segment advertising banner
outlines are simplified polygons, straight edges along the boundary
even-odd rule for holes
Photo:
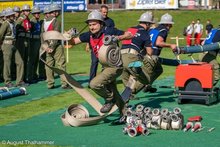
[[[126,0],[126,9],[178,9],[178,0]]]
[[[87,0],[64,0],[64,10],[65,12],[69,11],[67,12],[78,11],[86,11],[87,9]],[[34,0],[34,5],[38,5],[39,6],[42,11],[44,7],[44,6],[52,4],[51,3],[51,2],[47,0]],[[61,2],[63,1],[60,0],[53,0],[53,3],[55,3],[61,6]]]
[[[24,4],[26,4],[30,5],[31,9],[33,5],[33,1],[19,1],[21,2],[17,1],[16,2],[14,1],[12,2],[0,2],[0,10],[1,10],[5,9],[9,7],[14,8],[12,7],[17,6],[21,8]]]

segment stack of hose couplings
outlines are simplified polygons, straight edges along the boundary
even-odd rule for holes
[[[161,110],[157,108],[152,109],[149,107],[145,107],[142,105],[138,105],[134,108],[130,107],[127,108],[125,113],[126,121],[126,125],[123,129],[123,134],[127,134],[131,137],[134,137],[138,135],[147,135],[150,133],[148,129],[150,128],[154,129],[173,130],[180,130],[183,128],[184,120],[183,116],[181,113],[181,109],[179,108],[174,108],[172,112],[167,109],[161,109]]]

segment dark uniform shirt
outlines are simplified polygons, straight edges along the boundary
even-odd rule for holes
[[[125,34],[124,33],[124,31],[119,30],[115,28],[109,27],[104,27],[101,31],[96,34],[91,34],[91,32],[87,32],[83,33],[79,36],[79,40],[80,38],[81,42],[85,42],[89,43],[90,47],[91,48],[92,48],[96,56],[97,56],[98,52],[98,51],[103,44],[102,39],[103,41],[104,35],[113,35],[117,36]]]
[[[210,33],[213,27],[213,25],[211,24],[207,24],[206,27],[207,32]]]
[[[132,33],[134,37],[132,39],[128,40],[126,40],[122,41],[122,47],[120,48],[125,49],[130,48],[134,49],[139,52],[146,47],[151,47],[151,42],[150,37],[148,33],[149,32],[145,30],[143,26],[137,25],[139,26],[132,27],[128,29],[128,31],[131,30],[130,32]]]
[[[105,26],[110,27],[115,27],[115,23],[114,22],[111,18],[107,17],[105,19],[104,18]]]
[[[161,52],[162,48],[163,47],[156,46],[156,41],[158,37],[159,36],[163,38],[165,43],[168,35],[169,30],[163,25],[162,24],[157,27],[151,30],[150,31],[150,37],[152,42],[153,54],[154,55],[155,55],[159,56]]]

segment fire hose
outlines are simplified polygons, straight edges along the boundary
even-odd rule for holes
[[[215,43],[203,45],[194,46],[186,47],[182,47],[178,48],[177,53],[178,54],[182,54],[180,53],[184,54],[197,53],[199,53],[209,51],[219,50],[220,48],[220,42],[217,42]]]
[[[94,97],[90,93],[90,92],[85,89],[73,78],[66,72],[57,68],[49,66],[41,57],[41,55],[45,53],[45,49],[49,48],[48,47],[48,45],[46,41],[42,46],[43,50],[40,55],[40,60],[45,63],[45,65],[51,69],[53,71],[62,77],[72,88],[90,104],[99,115],[100,116],[93,117],[89,117],[88,110],[86,110],[86,108],[81,105],[74,105],[76,104],[71,105],[61,117],[61,119],[64,125],[69,126],[83,126],[96,124],[101,121],[106,117],[112,113],[117,110],[117,106],[115,104],[114,106],[109,113],[105,114],[101,113],[100,110],[102,106],[100,102]],[[44,41],[49,40],[67,40],[61,33],[54,31],[48,31],[43,34],[43,37]]]
[[[101,64],[113,67],[120,67],[122,66],[122,62],[121,57],[120,50],[117,43],[118,41],[114,36],[106,35],[103,39],[103,44],[99,50],[98,53],[100,63],[103,63]]]
[[[8,89],[7,87],[5,88],[1,88],[0,91],[0,100],[4,100],[9,98],[18,96],[23,95],[27,94],[26,93],[26,89],[23,87],[18,88]]]

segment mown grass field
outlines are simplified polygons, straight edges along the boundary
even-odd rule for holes
[[[4,125],[20,120],[24,120],[40,114],[57,110],[61,108],[65,108],[70,104],[83,102],[83,100],[76,92],[70,91],[69,92],[39,100],[32,101],[27,103],[17,105],[4,108],[0,108],[0,125]],[[169,39],[169,37],[177,37],[175,36],[183,37],[182,34],[183,28],[189,24],[193,20],[200,19],[205,28],[206,19],[211,19],[213,25],[217,28],[220,23],[220,18],[219,11],[191,11],[169,10],[152,10],[154,14],[158,21],[163,14],[168,12],[173,16],[175,24],[170,32],[168,39],[166,42],[175,43],[175,41]],[[89,74],[90,58],[90,53],[85,52],[85,44],[81,44],[73,47],[69,51],[69,61],[67,64],[67,72],[72,73]],[[115,22],[117,28],[124,30],[129,27],[137,24],[137,20],[141,14],[146,11],[117,11],[111,12],[110,10],[109,15]],[[65,21],[64,25],[65,31],[72,27],[76,27],[79,31],[86,25],[84,21],[85,21],[89,12],[79,12],[75,13],[65,13]],[[163,78],[169,76],[174,76],[175,71],[175,67],[164,66],[164,74],[159,78]],[[162,57],[171,58],[175,58],[174,54],[172,53],[170,49],[163,49],[162,53]],[[180,55],[181,59],[191,59],[185,55]],[[181,40],[179,45],[183,46],[185,45],[185,41]],[[120,90],[124,87],[120,84],[118,86]],[[196,58],[197,58],[197,55],[192,55]],[[86,27],[85,31],[89,29]],[[45,87],[46,89],[46,82]]]

